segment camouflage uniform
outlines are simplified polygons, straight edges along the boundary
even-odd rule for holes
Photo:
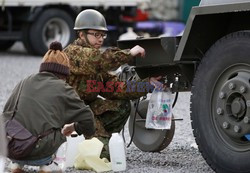
[[[105,85],[107,81],[117,82],[118,80],[117,76],[111,75],[109,71],[113,70],[126,63],[133,59],[128,50],[121,50],[118,48],[109,48],[102,52],[98,49],[94,48],[82,40],[78,39],[63,50],[69,56],[71,68],[70,69],[70,76],[67,80],[68,83],[75,88],[81,99],[85,101],[91,108],[95,116],[96,124],[96,131],[95,136],[101,140],[105,145],[101,157],[104,156],[109,158],[108,151],[108,142],[110,137],[113,132],[120,132],[127,120],[129,116],[130,112],[130,99],[138,98],[146,94],[145,92],[126,92],[126,83],[120,88],[121,92],[108,92],[102,91],[92,92],[88,92],[88,81],[93,80],[97,82],[101,82]],[[118,86],[114,86],[114,91],[118,90]],[[91,88],[94,89],[98,87],[96,85]],[[103,97],[106,99],[99,98],[98,95]],[[147,81],[148,79],[142,80]]]

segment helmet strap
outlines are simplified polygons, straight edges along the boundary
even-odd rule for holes
[[[89,39],[87,37],[87,30],[83,30],[82,32],[85,39],[88,44],[90,45]]]

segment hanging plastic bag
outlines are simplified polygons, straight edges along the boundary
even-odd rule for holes
[[[145,127],[151,129],[169,129],[171,128],[172,116],[172,95],[170,91],[168,90],[164,91],[156,89],[154,89],[153,93],[152,93],[150,98],[147,112],[146,121]]]

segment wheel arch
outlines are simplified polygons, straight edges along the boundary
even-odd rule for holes
[[[221,13],[215,13],[203,14],[203,7],[196,7],[198,8],[193,8],[188,21],[177,51],[175,56],[174,61],[195,61],[200,62],[204,55],[211,46],[218,40],[224,36],[230,33],[238,31],[246,30],[250,30],[250,23],[246,22],[250,17],[250,11],[236,11]]]

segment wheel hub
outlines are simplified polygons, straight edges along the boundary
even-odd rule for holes
[[[46,45],[49,46],[50,43],[55,40],[61,42],[62,46],[65,47],[69,41],[70,39],[70,29],[65,21],[59,18],[54,18],[50,20],[45,24],[42,34],[43,40]]]
[[[245,109],[246,111],[245,101],[241,98],[235,98],[232,103],[231,106],[231,111],[234,117],[238,119],[242,118],[243,116],[244,118]]]
[[[217,85],[221,87],[218,88],[219,91],[217,97],[215,113],[217,114],[216,118],[216,122],[222,130],[227,136],[236,140],[241,140],[243,136],[250,133],[250,128],[249,124],[250,120],[250,115],[248,109],[248,103],[250,99],[249,95],[250,87],[249,81],[250,77],[250,72],[237,72],[230,76],[222,85]]]

